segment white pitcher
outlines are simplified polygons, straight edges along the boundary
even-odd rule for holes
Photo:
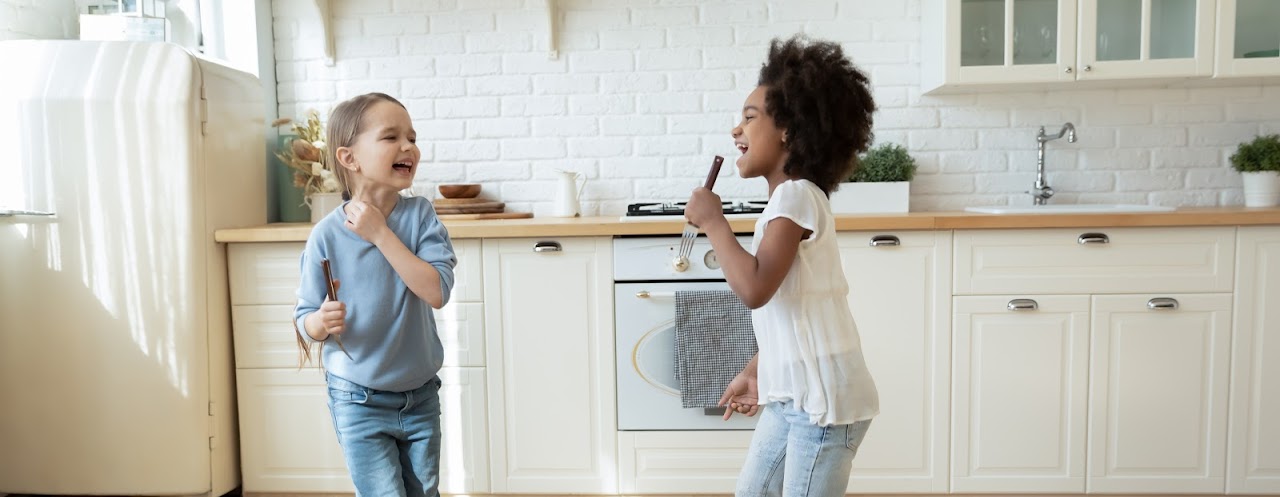
[[[573,171],[556,170],[559,175],[559,185],[552,212],[553,217],[577,217],[581,215],[580,197],[587,178],[581,173]],[[581,184],[577,183],[580,178]]]

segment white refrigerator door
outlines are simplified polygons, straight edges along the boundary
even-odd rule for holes
[[[196,494],[210,492],[210,437],[206,266],[210,250],[204,239],[204,174],[200,161],[200,67],[195,57],[166,43],[0,42],[4,72],[0,84],[0,208],[50,212],[54,215],[0,215],[0,424],[0,493],[83,494]]]

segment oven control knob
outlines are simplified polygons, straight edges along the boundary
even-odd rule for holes
[[[689,269],[690,266],[688,258],[683,256],[678,256],[672,261],[674,269],[678,272],[684,272]]]
[[[704,263],[707,268],[714,270],[716,270],[720,268],[715,252],[712,250],[708,250],[704,256]]]

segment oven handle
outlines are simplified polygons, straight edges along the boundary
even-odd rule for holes
[[[674,299],[676,293],[672,292],[651,292],[646,290],[642,290],[635,294],[636,297],[642,299]]]

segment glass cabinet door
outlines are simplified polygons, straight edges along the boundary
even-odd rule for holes
[[[961,67],[1052,64],[1057,64],[1059,55],[1059,0],[962,0],[960,15]]]
[[[1210,69],[1212,38],[1212,2],[1208,0],[1082,0],[1081,18],[1080,79],[1119,79],[1153,77],[1208,75]]]
[[[953,51],[949,57],[957,76],[953,79],[961,83],[1017,83],[1073,80],[1076,0],[945,0],[953,31],[949,39]]]
[[[1280,76],[1280,0],[1218,0],[1218,49],[1215,76]]]

